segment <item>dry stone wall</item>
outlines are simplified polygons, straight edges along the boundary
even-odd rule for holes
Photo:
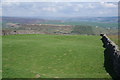
[[[104,34],[101,34],[99,35],[103,37],[101,39],[103,43],[103,47],[105,48],[104,53],[104,66],[106,70],[111,76],[114,80],[119,80],[120,78],[120,52],[118,46],[112,41]]]

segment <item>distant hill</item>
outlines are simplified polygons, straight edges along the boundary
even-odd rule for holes
[[[43,18],[44,17],[39,18],[41,17],[36,18],[28,17],[2,17],[2,22],[3,20],[2,24],[3,22],[3,28],[4,26],[5,28],[4,23],[13,23],[28,24],[50,24],[65,25],[80,25],[91,26],[95,26],[107,28],[118,28],[118,18],[116,17],[69,17],[71,18],[63,17],[57,17],[59,18],[55,17],[51,18],[53,17]]]
[[[9,17],[3,16],[2,19],[4,21],[9,21],[21,23],[31,23],[31,22],[35,23],[39,22],[52,21],[50,20],[55,21],[61,21],[76,22],[84,21],[91,22],[98,22],[111,23],[111,22],[114,23],[118,23],[118,17],[112,16],[114,17],[33,17],[35,18],[31,17]],[[0,20],[1,22],[1,18],[0,16]]]
[[[104,22],[111,23],[109,22],[116,23],[118,22],[118,18],[116,17],[73,17],[75,18],[70,18],[66,20],[69,21],[84,21],[97,22]]]
[[[67,22],[67,20],[65,21],[63,17],[63,20],[56,20],[52,19],[54,20],[46,19],[34,18],[30,18],[14,17],[2,17],[2,23],[0,21],[0,24],[2,24],[2,28],[4,30],[13,30],[14,33],[14,30],[27,30],[25,31],[27,32],[23,31],[22,33],[26,33],[26,32],[29,33],[29,30],[32,30],[31,34],[32,33],[38,33],[42,34],[40,33],[51,34],[77,34],[94,35],[99,35],[102,31],[102,33],[113,34],[117,34],[118,31],[117,26],[118,28],[118,23],[112,22],[110,22],[110,20],[107,22],[97,22],[99,20],[103,21],[103,18],[89,18],[89,19],[87,18],[85,19],[84,17],[84,20],[88,20],[88,21],[72,21],[68,20]],[[114,16],[113,18],[111,18],[111,20],[116,19]],[[110,18],[104,18],[104,20],[105,20],[110,19]],[[96,19],[96,22],[95,22],[91,22],[95,20]],[[18,33],[22,34],[20,33],[22,32],[16,32]],[[77,19],[79,20],[79,18]],[[91,21],[89,21],[90,19]]]
[[[2,21],[6,23],[9,23],[7,22],[12,23],[24,23],[22,24],[26,23],[24,24],[28,23],[26,24],[30,23],[34,23],[43,22],[46,20],[42,19],[31,18],[27,18],[15,17],[2,17]]]
[[[116,23],[118,22],[118,17],[114,16],[110,17],[78,17],[80,16],[74,17],[45,17],[39,16],[41,17],[35,17],[38,18],[45,19],[54,20],[58,20],[67,21],[72,22],[70,21],[75,22],[83,21],[96,22],[104,22],[111,23],[109,22]]]

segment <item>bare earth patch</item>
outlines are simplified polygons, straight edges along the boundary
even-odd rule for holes
[[[41,77],[40,74],[36,74],[35,77],[36,78],[40,78]]]

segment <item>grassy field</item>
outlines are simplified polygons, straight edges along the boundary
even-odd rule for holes
[[[119,40],[119,36],[117,35],[107,35],[110,39],[120,47],[120,45],[119,42],[120,44]]]
[[[72,35],[67,36],[65,35],[43,35],[33,34],[29,35],[25,34],[26,35],[13,35],[3,36],[3,47],[2,45],[3,51],[3,78],[40,78],[38,77],[45,78],[109,78],[110,76],[106,72],[103,66],[104,61],[104,57],[103,53],[104,49],[102,46],[102,43],[100,39],[102,37],[98,36]]]
[[[2,36],[0,36],[0,80],[2,77]]]

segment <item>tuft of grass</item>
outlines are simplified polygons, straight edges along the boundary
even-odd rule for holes
[[[13,35],[3,36],[3,47],[2,45],[3,51],[3,78],[36,78],[37,75],[37,77],[46,78],[110,78],[110,76],[106,72],[103,66],[104,61],[104,57],[103,53],[104,49],[102,46],[102,43],[99,36],[71,35],[49,35],[29,34],[25,34],[23,35]]]

